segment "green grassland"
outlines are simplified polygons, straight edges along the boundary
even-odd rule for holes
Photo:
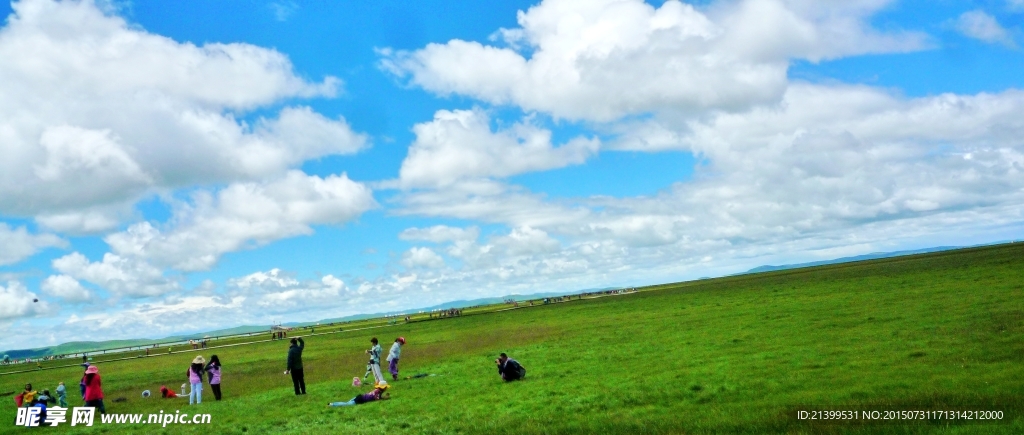
[[[212,414],[212,425],[167,427],[167,433],[491,433],[887,433],[1024,434],[1024,245],[1020,243],[658,286],[636,294],[596,298],[497,312],[495,307],[478,309],[482,314],[357,330],[373,322],[343,326],[344,331],[308,337],[304,360],[309,395],[295,397],[284,371],[287,342],[269,341],[200,351],[205,357],[216,352],[224,363],[223,400],[215,403],[207,387],[202,405],[189,407],[186,400],[140,399],[142,389],[156,390],[162,384],[179,388],[195,351],[100,363],[108,412],[199,412]],[[813,406],[868,406],[877,409],[1002,409],[1008,421],[1003,424],[811,425],[792,418],[792,411]],[[393,382],[392,400],[344,408],[326,408],[327,401],[348,400],[358,391],[350,385],[352,376],[363,376],[369,337],[376,335],[386,349],[396,335],[408,338],[401,360],[402,374],[432,373],[438,376]],[[0,376],[0,391],[20,390],[26,381],[52,390],[61,379],[69,385],[69,397],[76,406],[81,368],[54,369]],[[503,350],[523,363],[530,371],[525,381],[505,384],[498,377],[492,360]],[[42,431],[88,433],[142,433],[160,429],[144,425],[97,425]],[[9,396],[0,410],[0,432],[20,433],[29,429],[13,428],[14,408]],[[113,398],[124,396],[128,402],[112,403]]]

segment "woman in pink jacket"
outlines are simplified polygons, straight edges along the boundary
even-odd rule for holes
[[[101,385],[101,380],[98,367],[92,364],[85,372],[83,382],[85,385],[85,406],[96,408],[101,414],[105,414],[105,409],[103,401],[104,397]]]

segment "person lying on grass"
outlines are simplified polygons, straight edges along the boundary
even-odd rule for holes
[[[356,395],[354,398],[346,402],[332,402],[327,405],[329,407],[352,406],[378,400],[386,400],[390,399],[390,394],[385,392],[389,386],[385,384],[386,385],[376,385],[374,390],[368,393]]]
[[[161,386],[160,389],[162,398],[178,398],[179,396],[174,390],[170,389],[169,389],[165,386]]]
[[[501,353],[498,359],[495,360],[498,370],[498,372],[504,381],[508,382],[523,379],[526,375],[526,369],[517,361],[508,357],[506,353]]]

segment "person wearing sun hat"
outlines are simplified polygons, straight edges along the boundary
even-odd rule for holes
[[[386,360],[389,362],[389,372],[392,374],[393,380],[397,381],[399,372],[398,368],[398,364],[401,351],[401,347],[406,343],[404,337],[397,337],[390,349],[389,354]]]
[[[205,359],[200,355],[194,358],[189,368],[187,373],[191,387],[191,390],[189,396],[189,404],[197,404],[201,403],[202,385],[204,370]]]
[[[88,407],[95,407],[101,414],[105,414],[105,407],[103,402],[104,396],[102,389],[100,376],[98,367],[95,365],[91,365],[86,369],[83,381],[85,384],[85,405]]]

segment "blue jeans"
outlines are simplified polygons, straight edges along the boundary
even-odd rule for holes
[[[202,381],[197,383],[191,383],[191,390],[189,396],[189,401],[190,405],[194,403],[197,404],[201,403]]]

